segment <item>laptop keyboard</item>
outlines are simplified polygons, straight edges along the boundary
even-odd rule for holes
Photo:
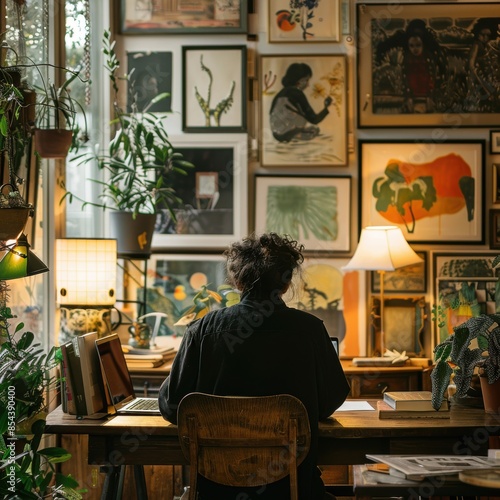
[[[127,407],[127,410],[157,410],[159,409],[158,400],[154,398],[145,398],[143,399],[139,398]]]

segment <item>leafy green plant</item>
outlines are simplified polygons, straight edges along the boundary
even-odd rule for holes
[[[92,151],[79,156],[73,160],[82,163],[95,162],[105,174],[105,180],[91,179],[101,190],[99,202],[89,202],[67,191],[61,201],[67,198],[71,204],[74,198],[82,202],[84,206],[91,205],[107,209],[132,212],[134,215],[139,214],[156,213],[157,207],[167,207],[175,221],[173,208],[181,203],[174,189],[172,176],[174,172],[186,176],[186,169],[194,167],[191,163],[185,161],[180,153],[176,152],[165,131],[158,116],[151,112],[137,113],[133,90],[131,96],[132,102],[132,113],[125,113],[118,104],[119,80],[117,74],[120,64],[114,49],[115,42],[111,40],[111,33],[105,30],[103,38],[103,51],[107,58],[105,67],[108,73],[114,92],[114,118],[110,124],[117,127],[115,135],[105,151]],[[165,95],[159,95],[152,102],[157,102]],[[127,81],[130,75],[125,75]]]
[[[19,340],[15,338],[25,326],[20,322],[11,334],[9,320],[14,318],[9,308],[3,307],[0,311],[0,406],[0,492],[3,498],[35,499],[48,498],[65,498],[78,499],[83,497],[76,489],[79,484],[71,477],[56,473],[56,464],[69,460],[72,456],[60,447],[40,448],[45,427],[45,417],[47,410],[47,394],[56,388],[58,380],[53,371],[60,364],[60,349],[53,347],[47,354],[39,343],[34,343],[34,334],[28,331],[21,334]],[[16,443],[24,437],[25,441],[24,447],[20,450],[16,450]]]
[[[500,378],[500,312],[489,314],[482,314],[476,317],[472,317],[462,324],[454,327],[454,333],[435,347],[434,352],[435,365],[431,374],[432,390],[432,403],[434,408],[439,409],[452,375],[456,388],[456,397],[465,397],[470,387],[475,370],[479,368],[482,375],[486,376],[490,385]],[[496,256],[492,264],[494,269],[500,262],[500,256]]]

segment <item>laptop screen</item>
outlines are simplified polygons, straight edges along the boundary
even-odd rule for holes
[[[135,397],[135,394],[129,372],[123,352],[120,340],[117,334],[113,334],[102,338],[95,341],[103,372],[104,381],[108,388],[111,399],[112,405],[118,405],[123,402],[129,401]]]

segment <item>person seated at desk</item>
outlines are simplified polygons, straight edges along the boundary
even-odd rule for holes
[[[170,375],[161,386],[159,396],[160,409],[164,418],[176,424],[178,404],[185,395],[192,392],[200,392],[218,395],[262,396],[286,393],[297,397],[307,409],[311,428],[311,446],[309,454],[299,468],[299,496],[301,500],[320,500],[333,497],[325,492],[317,464],[317,447],[318,421],[329,417],[345,400],[349,391],[349,386],[322,320],[306,312],[287,307],[281,297],[290,286],[294,272],[298,272],[303,261],[302,246],[292,239],[271,233],[258,236],[253,235],[231,245],[225,252],[228,281],[243,293],[240,303],[231,307],[213,311],[189,325],[174,361]],[[198,480],[199,500],[254,499],[285,500],[289,498],[289,482],[288,478],[257,488],[234,488],[213,483],[200,476]]]

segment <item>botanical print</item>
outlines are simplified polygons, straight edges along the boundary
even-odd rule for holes
[[[364,295],[364,281],[359,272],[343,273],[341,267],[346,264],[348,259],[328,259],[306,258],[303,265],[300,277],[295,277],[291,288],[284,298],[288,305],[311,313],[323,320],[330,335],[338,337],[340,342],[339,354],[347,356],[365,355],[366,341],[366,331],[365,310],[359,306],[364,303],[361,299]]]
[[[306,250],[349,250],[349,200],[350,178],[282,177],[258,176],[256,190],[256,230],[288,235],[304,244]]]
[[[387,5],[359,6],[359,43],[372,44],[365,54],[366,60],[360,62],[360,111],[362,116],[374,116],[371,125],[379,124],[431,125],[442,119],[447,126],[464,125],[464,120],[475,126],[488,120],[484,114],[500,113],[500,15],[493,17],[491,7],[484,4],[469,3],[450,9],[448,5],[429,5],[423,10],[421,5],[412,4],[400,6],[387,17]],[[403,115],[420,115],[417,122],[409,120]],[[464,115],[452,118],[453,113]],[[466,112],[479,116],[469,117]],[[386,117],[386,121],[381,120],[382,115]]]
[[[500,282],[496,280],[500,277],[500,270],[492,268],[492,262],[497,254],[434,254],[434,267],[436,279],[436,291],[437,303],[434,313],[436,321],[438,342],[442,342],[446,337],[453,333],[453,328],[470,318],[482,314],[500,312]]]
[[[189,129],[193,131],[224,131],[228,128],[232,128],[242,132],[246,127],[244,101],[245,97],[244,64],[246,64],[245,47],[220,47],[216,48],[184,47],[184,72],[185,76],[184,89],[184,102],[183,125],[185,130]]]
[[[301,41],[305,42],[326,41],[339,41],[339,0],[269,0],[269,42]]]
[[[346,141],[345,64],[344,56],[262,56],[262,163],[266,165],[345,165],[347,160]]]
[[[364,197],[363,198],[364,225],[372,225],[395,224],[400,226],[406,238],[410,241],[439,239],[445,241],[482,240],[482,200],[479,195],[482,183],[482,157],[483,145],[479,143],[468,146],[464,143],[454,146],[448,143],[441,144],[423,143],[375,143],[361,142]]]

